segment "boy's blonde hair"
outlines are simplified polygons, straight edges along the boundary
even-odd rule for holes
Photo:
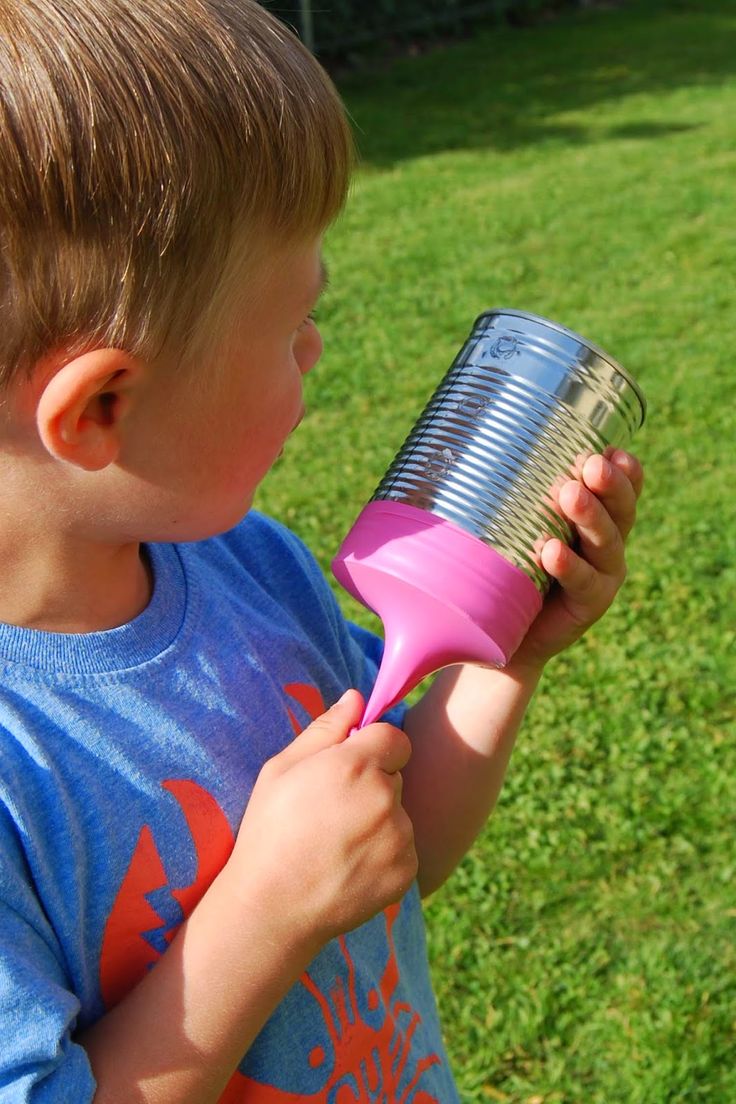
[[[0,0],[0,386],[60,346],[76,352],[94,345],[118,347],[148,358],[169,347],[182,352],[193,342],[233,272],[233,252],[269,239],[288,245],[318,235],[338,213],[346,196],[352,160],[352,141],[343,109],[329,78],[291,32],[253,0]]]

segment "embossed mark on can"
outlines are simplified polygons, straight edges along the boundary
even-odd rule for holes
[[[496,359],[509,360],[518,354],[518,338],[508,335],[501,335],[488,345],[488,354]]]
[[[456,403],[455,408],[458,413],[466,416],[472,419],[477,419],[487,409],[490,404],[490,398],[483,395],[471,395],[462,396]]]
[[[441,479],[448,473],[457,458],[456,453],[448,447],[443,447],[427,457],[423,465],[425,473],[432,479]]]
[[[509,334],[503,334],[491,338],[485,337],[478,341],[468,360],[469,363],[484,364],[494,361],[508,361],[521,354],[519,337]]]

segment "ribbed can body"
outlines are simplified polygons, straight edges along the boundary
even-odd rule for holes
[[[423,411],[374,494],[373,501],[390,500],[423,509],[457,525],[483,541],[528,575],[543,594],[550,583],[540,564],[540,549],[550,536],[571,542],[571,529],[557,509],[557,494],[564,481],[579,474],[586,457],[610,446],[625,447],[645,417],[645,401],[636,383],[615,360],[580,336],[554,322],[524,312],[504,309],[487,311],[476,320],[470,336]]]

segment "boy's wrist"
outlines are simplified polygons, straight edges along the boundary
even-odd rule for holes
[[[299,973],[310,963],[330,938],[328,934],[321,933],[317,924],[310,922],[304,910],[294,908],[294,895],[283,884],[283,879],[274,879],[260,871],[244,871],[241,865],[228,861],[211,886],[212,902],[230,916],[248,918],[242,928],[236,923],[235,931],[243,930],[245,942],[250,946],[254,937],[261,931],[269,943],[276,943],[282,948],[285,969],[293,963]]]
[[[548,658],[528,657],[520,657],[512,656],[511,661],[499,670],[503,674],[521,684],[528,685],[535,685],[540,679],[548,662]]]

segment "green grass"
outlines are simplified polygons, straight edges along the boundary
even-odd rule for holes
[[[363,164],[348,211],[327,241],[332,284],[320,316],[328,349],[307,390],[310,412],[258,502],[304,536],[327,570],[330,558],[482,308],[507,304],[553,317],[600,343],[632,371],[647,394],[651,414],[636,444],[649,478],[630,552],[630,576],[617,605],[583,642],[553,663],[529,714],[496,815],[460,869],[427,907],[433,970],[447,1037],[463,1101],[519,1104],[728,1104],[736,1099],[736,749],[735,745],[736,439],[736,8],[731,1],[632,3],[570,15],[521,31],[489,26],[470,40],[339,82],[358,129]],[[341,595],[346,612],[369,626],[372,618]]]

